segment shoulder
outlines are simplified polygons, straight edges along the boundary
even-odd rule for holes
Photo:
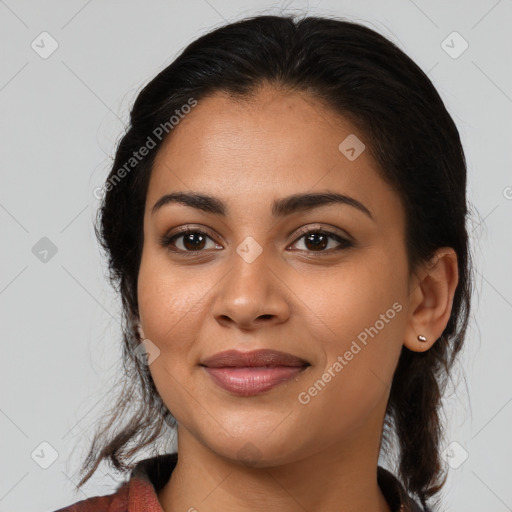
[[[85,499],[53,512],[135,512],[141,510],[145,512],[163,512],[158,501],[157,491],[163,487],[168,480],[177,463],[177,453],[159,455],[139,461],[132,470],[129,480],[120,484],[114,493],[103,496],[97,496]]]
[[[54,512],[128,512],[128,482],[124,482],[114,493],[108,495],[91,497],[77,502],[55,511]]]

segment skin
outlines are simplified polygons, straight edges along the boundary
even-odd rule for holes
[[[251,98],[237,101],[218,92],[201,101],[175,128],[158,153],[149,184],[144,221],[144,243],[138,283],[141,337],[149,339],[161,351],[149,367],[158,392],[178,423],[178,464],[165,487],[157,494],[165,512],[194,510],[205,511],[391,511],[377,483],[377,466],[385,411],[394,370],[403,346],[414,351],[428,350],[448,323],[457,279],[456,255],[451,248],[442,248],[414,274],[409,273],[405,243],[405,213],[398,194],[382,179],[368,149],[352,162],[337,147],[350,133],[366,140],[351,124],[310,96],[265,86]],[[198,364],[204,358],[230,348],[246,351],[271,347],[308,360],[311,366],[297,377],[257,396],[238,397],[218,387]],[[371,213],[373,219],[353,206],[334,203],[275,219],[271,214],[272,201],[295,193],[334,191],[359,200]],[[347,351],[360,332],[373,325],[397,302],[401,308],[356,355],[305,405],[298,400],[299,393],[307,391]],[[176,191],[205,193],[224,201],[229,212],[223,217],[174,202],[152,213],[151,209],[161,196]],[[174,239],[174,251],[159,244],[159,237],[173,233],[182,225],[207,233],[201,251],[189,258],[179,254],[194,247],[181,237]],[[324,229],[352,239],[354,246],[332,252],[341,243],[331,236],[326,247],[317,249],[297,229],[305,227]],[[263,252],[249,264],[236,250],[248,236],[254,238]],[[243,451],[252,453],[252,463],[243,463]],[[418,333],[427,337],[427,342],[417,341]]]

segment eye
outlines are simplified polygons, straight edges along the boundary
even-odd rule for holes
[[[210,235],[204,231],[197,229],[185,228],[174,234],[166,234],[160,238],[160,245],[174,252],[184,254],[201,252],[205,249],[222,249],[222,246],[216,243]],[[296,244],[303,241],[304,247],[297,250],[309,252],[326,253],[330,253],[351,247],[354,245],[351,241],[334,232],[327,230],[317,228],[311,229],[303,231],[301,235],[292,245]],[[212,242],[208,248],[208,241]],[[334,243],[334,247],[328,247]]]
[[[331,253],[354,246],[352,242],[336,233],[316,228],[317,229],[311,229],[305,232],[296,240],[295,244],[303,240],[304,248],[305,249],[299,248],[299,250],[304,250],[310,252]],[[329,247],[331,240],[339,245],[334,247]],[[325,250],[328,246],[329,248]]]
[[[215,243],[211,237],[206,232],[196,229],[184,229],[177,233],[169,235],[165,235],[160,238],[160,245],[176,252],[180,252],[184,253],[189,252],[200,252],[204,249],[219,248],[223,248]],[[213,247],[206,247],[208,240],[213,242]]]

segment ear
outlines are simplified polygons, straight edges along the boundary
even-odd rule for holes
[[[442,334],[450,318],[453,300],[458,281],[458,271],[457,256],[453,248],[439,248],[430,261],[423,265],[416,273],[416,278],[411,282],[412,290],[409,295],[409,316],[405,334],[404,345],[412,351],[421,352],[428,350]],[[418,335],[424,336],[427,341],[419,341]]]

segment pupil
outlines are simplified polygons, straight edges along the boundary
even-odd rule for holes
[[[202,248],[201,242],[202,243],[204,244],[204,237],[201,235],[197,233],[190,233],[184,236],[184,246],[188,249],[192,250],[196,250]],[[194,243],[194,237],[195,237],[199,238],[198,243]],[[191,247],[188,246],[189,242],[191,245]]]
[[[308,242],[312,243],[314,248],[325,248],[327,245],[327,239],[326,235],[319,233],[312,233],[307,236],[306,241],[306,246]],[[320,240],[316,239],[318,238],[322,239]]]

